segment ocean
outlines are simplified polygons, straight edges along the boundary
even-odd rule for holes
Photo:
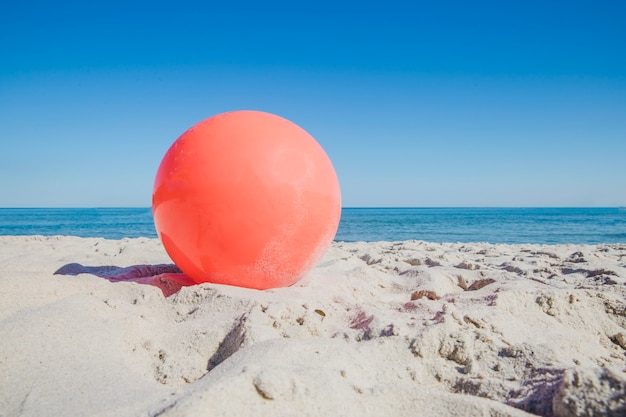
[[[344,208],[335,241],[382,241],[421,240],[435,242],[537,243],[542,244],[571,243],[588,244],[613,243],[626,243],[626,208]],[[157,237],[150,208],[81,208],[77,209],[61,208],[54,209],[26,208],[0,208],[0,235],[67,235],[115,239],[139,237]]]

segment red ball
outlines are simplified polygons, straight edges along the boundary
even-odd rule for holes
[[[200,122],[181,135],[168,150],[159,166],[154,185],[152,205],[156,229],[166,251],[179,268],[197,283],[208,282],[260,289],[289,286],[295,283],[323,257],[336,234],[341,212],[341,198],[339,185],[333,166],[322,148],[306,131],[286,119],[267,113],[255,111],[235,111],[217,115]]]

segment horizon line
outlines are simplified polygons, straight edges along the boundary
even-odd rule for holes
[[[543,205],[523,206],[512,205],[510,206],[505,205],[499,206],[458,206],[453,206],[342,206],[341,209],[432,209],[589,209],[593,208],[604,209],[611,209],[609,208],[621,209],[626,208],[626,205],[609,205],[605,206],[601,205],[585,206],[551,205],[541,206]],[[0,208],[0,210],[23,209],[25,210],[48,209],[109,209],[113,210],[118,209],[151,209],[151,206],[6,206]]]

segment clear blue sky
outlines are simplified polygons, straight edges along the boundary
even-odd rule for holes
[[[0,6],[0,207],[150,206],[153,179],[162,156],[173,141],[193,124],[214,114],[237,109],[253,109],[271,112],[294,121],[314,136],[326,150],[338,173],[345,206],[626,206],[626,2],[618,1],[287,1],[37,1],[3,0]]]

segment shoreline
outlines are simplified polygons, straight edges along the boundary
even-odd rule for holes
[[[104,239],[63,236],[0,236],[0,334],[0,415],[196,416],[207,415],[318,415],[323,413],[348,415],[503,415],[583,415],[590,410],[608,410],[617,415],[626,412],[626,244],[519,244],[400,242],[334,242],[323,260],[295,286],[262,291],[210,284],[188,286],[181,282],[157,238]]]

